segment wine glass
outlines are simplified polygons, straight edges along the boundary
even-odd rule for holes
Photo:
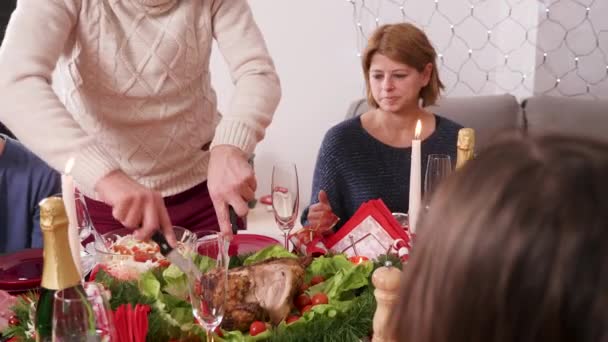
[[[450,155],[442,154],[429,154],[428,159],[424,184],[424,195],[427,209],[433,192],[437,189],[438,185],[452,173],[452,167]]]
[[[289,250],[289,233],[295,224],[299,208],[299,189],[297,169],[295,164],[291,163],[281,163],[273,166],[271,191],[272,201],[272,207],[275,219],[279,228],[283,232],[284,238],[284,245],[285,249]]]
[[[210,235],[199,239],[199,243],[197,247],[198,253],[202,255],[203,260],[200,264],[204,266],[200,273],[192,273],[187,275],[189,287],[189,292],[193,315],[206,332],[208,341],[211,341],[211,334],[221,323],[223,319],[225,310],[227,285],[228,282],[227,273],[229,261],[228,252],[228,242],[224,240],[222,236],[214,235]]]
[[[53,323],[52,333],[54,342],[84,342],[97,341],[101,342],[112,341],[116,341],[117,337],[114,325],[113,313],[111,309],[103,289],[100,285],[91,282],[58,291],[54,294],[53,311]]]

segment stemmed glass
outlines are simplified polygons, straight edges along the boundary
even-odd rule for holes
[[[279,228],[283,232],[284,238],[284,245],[285,249],[289,250],[289,233],[295,224],[299,208],[299,192],[298,175],[296,165],[292,163],[282,163],[274,165],[272,175],[271,195],[272,197],[272,207],[275,219]]]
[[[60,342],[83,342],[98,341],[102,342],[116,341],[117,337],[114,323],[113,314],[102,287],[95,283],[84,283],[83,287],[77,286],[58,291],[54,294],[53,315],[53,341]]]
[[[85,198],[83,194],[79,191],[75,191],[74,198],[75,196],[75,208],[77,221],[77,225],[79,230],[81,241],[85,240],[92,234],[97,248],[104,251],[108,251],[107,247],[104,240],[95,228],[91,219],[89,213]]]
[[[437,189],[439,184],[451,174],[452,168],[451,159],[449,155],[443,154],[429,154],[428,159],[424,184],[424,196],[427,209],[433,192]]]
[[[224,316],[226,301],[226,293],[228,280],[227,273],[229,261],[228,252],[228,243],[220,236],[206,236],[199,240],[197,249],[204,259],[202,263],[205,267],[201,270],[201,274],[197,273],[188,274],[189,291],[193,314],[196,319],[206,332],[207,337],[207,341],[212,341],[211,334],[216,328],[220,326]]]

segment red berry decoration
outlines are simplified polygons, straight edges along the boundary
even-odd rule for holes
[[[17,316],[14,315],[9,318],[8,323],[11,326],[16,326],[20,324],[20,321]]]

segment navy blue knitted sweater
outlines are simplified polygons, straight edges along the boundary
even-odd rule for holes
[[[381,198],[392,212],[408,212],[411,153],[411,148],[400,148],[392,147],[381,142],[368,133],[362,126],[360,117],[355,117],[333,127],[326,133],[319,152],[314,173],[311,200],[311,204],[317,203],[319,190],[326,190],[333,212],[341,218],[335,229],[343,225],[365,201]],[[449,154],[455,164],[458,131],[462,126],[436,114],[436,130],[421,144],[422,162],[422,182],[424,182],[424,175],[429,154]],[[307,225],[308,207],[302,213],[302,224]]]

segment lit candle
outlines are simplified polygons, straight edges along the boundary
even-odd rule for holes
[[[80,251],[81,245],[78,227],[75,204],[75,188],[72,176],[70,174],[74,164],[74,158],[72,157],[67,161],[64,173],[61,177],[62,189],[62,196],[67,215],[69,222],[68,231],[69,243],[71,252],[78,271],[82,278],[82,267],[80,257]]]
[[[416,230],[417,220],[420,208],[421,200],[421,142],[420,137],[422,130],[421,121],[417,119],[414,138],[412,141],[411,162],[410,175],[409,198],[409,228],[411,233],[415,234]]]

